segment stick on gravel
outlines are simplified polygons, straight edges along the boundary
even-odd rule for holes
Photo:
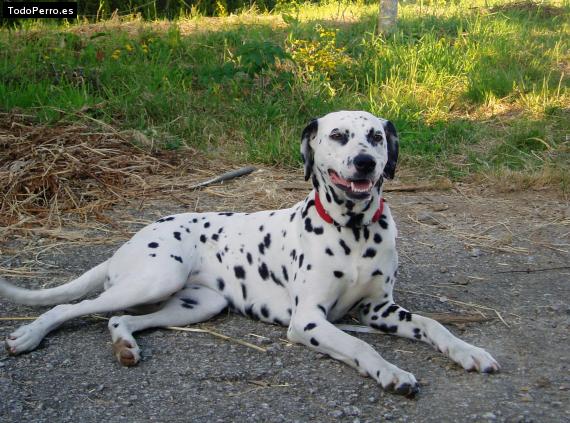
[[[196,184],[189,187],[190,189],[194,189],[199,188],[210,185],[216,183],[221,182],[243,176],[247,175],[251,173],[257,169],[252,166],[248,166],[239,169],[227,172],[218,176]]]

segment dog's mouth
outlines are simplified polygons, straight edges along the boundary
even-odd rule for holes
[[[331,181],[335,186],[342,190],[348,195],[353,198],[360,199],[366,198],[369,196],[374,185],[373,181],[369,179],[345,179],[340,176],[335,170],[329,169],[328,173]]]

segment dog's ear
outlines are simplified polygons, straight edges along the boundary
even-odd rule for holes
[[[310,145],[310,140],[316,135],[318,128],[318,119],[316,118],[311,120],[307,126],[303,129],[301,140],[301,155],[304,165],[304,177],[307,182],[311,176],[312,170],[314,162],[313,151]]]
[[[395,174],[399,151],[399,140],[397,132],[395,127],[391,121],[384,121],[384,130],[386,135],[387,141],[387,146],[388,160],[386,164],[382,175],[388,179],[394,179]]]

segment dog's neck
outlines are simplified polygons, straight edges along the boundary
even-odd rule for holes
[[[382,178],[373,188],[370,197],[364,200],[354,200],[348,199],[337,190],[339,189],[320,183],[314,177],[313,182],[315,189],[311,195],[314,199],[317,192],[325,213],[332,219],[335,225],[355,228],[365,226],[373,223],[374,217],[379,209],[382,196]]]

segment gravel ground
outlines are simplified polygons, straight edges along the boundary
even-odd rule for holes
[[[135,368],[121,368],[113,357],[105,321],[88,318],[74,320],[48,336],[36,351],[15,358],[0,352],[0,422],[80,421],[85,422],[193,421],[314,422],[340,421],[345,422],[570,422],[570,279],[569,258],[570,209],[567,203],[549,194],[488,195],[441,193],[387,194],[400,229],[399,245],[401,268],[395,299],[413,311],[463,313],[483,312],[490,320],[449,327],[462,338],[491,352],[502,366],[502,372],[493,376],[466,372],[426,345],[385,335],[356,334],[379,350],[386,359],[415,374],[423,388],[414,401],[384,392],[370,379],[364,378],[341,363],[286,341],[286,329],[231,315],[222,315],[201,326],[266,348],[263,352],[205,334],[152,329],[138,335],[144,360]],[[42,253],[36,268],[54,273],[48,284],[59,284],[101,262],[118,246],[113,243],[82,246],[64,245]],[[32,316],[43,310],[14,305],[0,299],[1,317]],[[146,216],[157,216],[177,209],[164,204],[146,209]],[[22,322],[1,320],[0,333],[5,336]],[[4,263],[18,243],[9,241],[0,258]],[[23,286],[37,286],[37,282],[24,278],[12,280]],[[25,254],[9,264],[15,267],[34,257]],[[207,209],[208,199],[201,201],[200,208]]]

